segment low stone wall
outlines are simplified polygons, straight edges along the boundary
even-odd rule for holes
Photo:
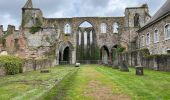
[[[5,76],[6,74],[5,68],[4,67],[0,67],[0,76]]]
[[[55,65],[54,62],[54,60],[50,59],[39,59],[35,60],[31,59],[25,59],[24,62],[23,68],[23,72],[26,72],[36,70],[45,68],[52,67]],[[0,67],[0,76],[5,76],[6,74],[5,68],[4,67]]]
[[[31,71],[45,68],[49,67],[53,67],[54,65],[54,60],[50,59],[39,59],[35,60],[31,59],[25,59],[24,67],[23,68],[23,72]]]
[[[123,59],[125,61],[130,65],[128,66],[142,66],[146,68],[160,71],[170,71],[170,55],[145,55],[147,54],[142,51],[138,50],[136,51],[124,53],[119,55],[119,58]],[[120,59],[119,60],[120,62]]]

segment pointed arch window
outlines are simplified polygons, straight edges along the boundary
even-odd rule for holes
[[[101,26],[101,33],[107,33],[107,27],[106,23],[102,23]]]
[[[64,33],[67,34],[71,34],[71,28],[70,24],[66,24],[64,28]]]
[[[113,33],[118,33],[118,30],[119,26],[117,22],[113,24]]]

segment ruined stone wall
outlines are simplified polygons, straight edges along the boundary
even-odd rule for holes
[[[139,44],[141,49],[144,48],[148,48],[151,54],[166,54],[168,49],[170,49],[170,42],[169,38],[168,40],[165,40],[165,31],[164,33],[165,25],[169,23],[170,23],[170,16],[169,16],[165,18],[149,27],[144,30],[140,32],[139,31],[139,36],[138,40],[139,40],[138,46]],[[157,30],[159,31],[159,42],[156,42],[155,44],[154,39],[154,31]],[[147,45],[146,42],[146,36],[149,32],[150,34],[150,44]],[[142,45],[142,41],[141,39],[143,35],[144,37],[145,42],[144,40],[144,46]]]
[[[161,71],[170,71],[170,56],[166,55],[147,55],[146,57],[146,54],[140,50],[136,50],[138,51],[128,52],[121,54],[122,57],[124,61],[126,61],[128,65],[133,67],[138,66],[142,66],[149,69]]]

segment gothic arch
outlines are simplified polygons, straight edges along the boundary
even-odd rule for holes
[[[108,64],[109,62],[109,56],[110,52],[109,54],[109,48],[105,45],[103,45],[100,49],[100,58],[103,64]]]
[[[65,42],[61,41],[59,44],[57,53],[58,57],[57,55],[58,58],[57,59],[59,64],[71,64],[72,62],[72,57],[74,48],[70,41]]]

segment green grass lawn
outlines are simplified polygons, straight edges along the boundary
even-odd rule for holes
[[[78,68],[72,67],[68,67],[64,66],[62,67],[57,67],[49,68],[50,72],[51,73],[40,73],[40,71],[26,72],[26,73],[10,76],[0,77],[0,100],[32,100],[36,99],[40,97],[50,90],[52,88],[64,77],[70,73],[76,70]]]
[[[57,100],[170,100],[170,73],[164,72],[159,72],[145,69],[145,75],[143,76],[136,76],[135,73],[135,69],[131,68],[130,67],[130,72],[121,72],[118,70],[107,67],[96,65],[83,65],[78,71],[62,81],[60,85],[53,88],[50,93],[43,96],[44,100],[48,100],[52,99]],[[49,95],[51,93],[54,95]]]
[[[33,99],[40,100],[170,100],[170,73],[166,72],[161,72],[144,69],[144,76],[135,76],[135,69],[130,68],[130,72],[120,72],[119,70],[106,67],[98,65],[83,65],[79,68],[62,66],[63,67],[58,67],[50,68],[51,73],[46,74],[42,74],[38,71],[29,72],[22,74],[11,76],[0,77],[0,100],[7,100],[11,99],[16,100],[35,100]]]

